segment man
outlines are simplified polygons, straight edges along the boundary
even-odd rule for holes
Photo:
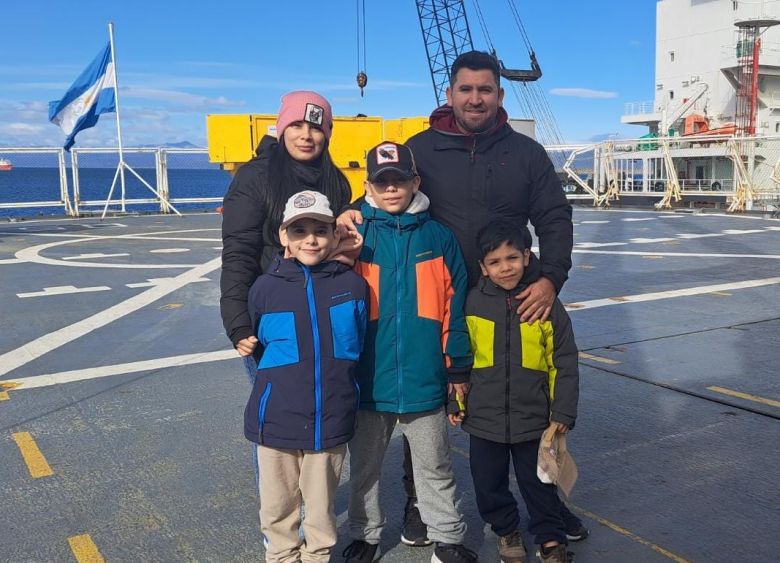
[[[422,182],[420,189],[430,198],[430,215],[453,231],[460,245],[468,271],[470,286],[474,286],[480,276],[477,234],[486,223],[499,216],[525,226],[530,219],[539,241],[542,276],[517,296],[522,320],[530,323],[547,320],[556,296],[568,277],[573,243],[572,212],[553,166],[543,147],[532,139],[514,131],[508,123],[508,116],[502,105],[504,92],[500,85],[500,70],[496,59],[486,52],[470,51],[460,55],[452,65],[446,105],[436,109],[430,116],[430,128],[410,138],[406,144],[413,152]],[[409,500],[406,507],[402,540],[406,545],[427,545],[426,529],[415,506],[414,489],[409,452],[405,446],[404,483]],[[578,520],[567,525],[567,532],[574,532],[578,522],[580,529],[569,535],[570,541],[584,539],[588,532]],[[338,221],[354,231],[353,221],[362,222],[358,212],[350,209]]]

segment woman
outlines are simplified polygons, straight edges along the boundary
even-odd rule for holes
[[[307,91],[294,91],[283,96],[276,124],[277,138],[264,136],[257,149],[257,156],[241,167],[233,180],[223,203],[221,293],[220,304],[222,319],[228,337],[244,360],[250,383],[254,383],[256,363],[252,356],[258,343],[247,309],[248,289],[280,250],[279,231],[286,200],[306,187],[326,195],[337,215],[351,201],[351,189],[345,176],[334,164],[328,152],[328,143],[332,130],[332,112],[330,104],[318,93]],[[255,470],[257,478],[256,449]]]

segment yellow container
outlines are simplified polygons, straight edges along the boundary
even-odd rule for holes
[[[329,150],[334,162],[345,174],[351,185],[353,198],[361,197],[364,192],[363,183],[366,176],[366,154],[368,149],[385,140],[403,143],[410,137],[428,127],[428,118],[419,117],[384,120],[380,117],[338,117],[334,118],[333,134],[329,146]],[[234,172],[254,156],[254,151],[264,135],[276,136],[276,114],[216,114],[207,116],[207,133],[210,162],[220,164],[222,168]]]

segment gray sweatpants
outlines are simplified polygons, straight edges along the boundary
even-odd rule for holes
[[[420,413],[400,414],[359,410],[357,414],[357,423],[355,435],[348,445],[350,456],[350,485],[349,518],[350,534],[353,540],[362,540],[372,544],[379,544],[382,529],[386,521],[379,503],[379,481],[385,453],[395,426],[399,425],[410,444],[419,509],[422,519],[428,525],[428,536],[432,541],[454,544],[462,544],[466,530],[466,524],[455,506],[455,483],[452,469],[446,416],[443,407],[435,410]]]

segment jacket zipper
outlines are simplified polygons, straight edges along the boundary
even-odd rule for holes
[[[473,163],[474,161],[476,146],[476,136],[473,136],[472,146],[470,152],[470,163]]]
[[[311,276],[309,268],[301,266],[304,273],[309,312],[313,338],[314,356],[315,400],[314,439],[314,450],[318,452],[321,448],[321,403],[322,399],[321,386],[321,372],[320,339],[316,303],[313,288],[313,280]]]
[[[268,400],[272,389],[272,383],[268,382],[265,388],[262,396],[260,400],[259,411],[258,416],[259,414],[260,432],[259,431],[261,444],[263,441],[265,418],[266,409]]]
[[[401,235],[401,226],[400,217],[396,217],[396,222],[398,231],[398,235],[393,237],[395,254],[396,284],[396,337],[398,345],[396,347],[397,384],[398,388],[399,405],[398,406],[399,412],[404,412],[404,406],[402,382],[403,382],[401,358],[403,358],[401,330],[401,293],[402,280],[400,263],[399,239]]]
[[[511,298],[508,294],[506,297],[506,305],[507,305],[505,317],[506,317],[505,328],[505,438],[507,443],[510,443],[510,336],[511,310],[512,305]]]

